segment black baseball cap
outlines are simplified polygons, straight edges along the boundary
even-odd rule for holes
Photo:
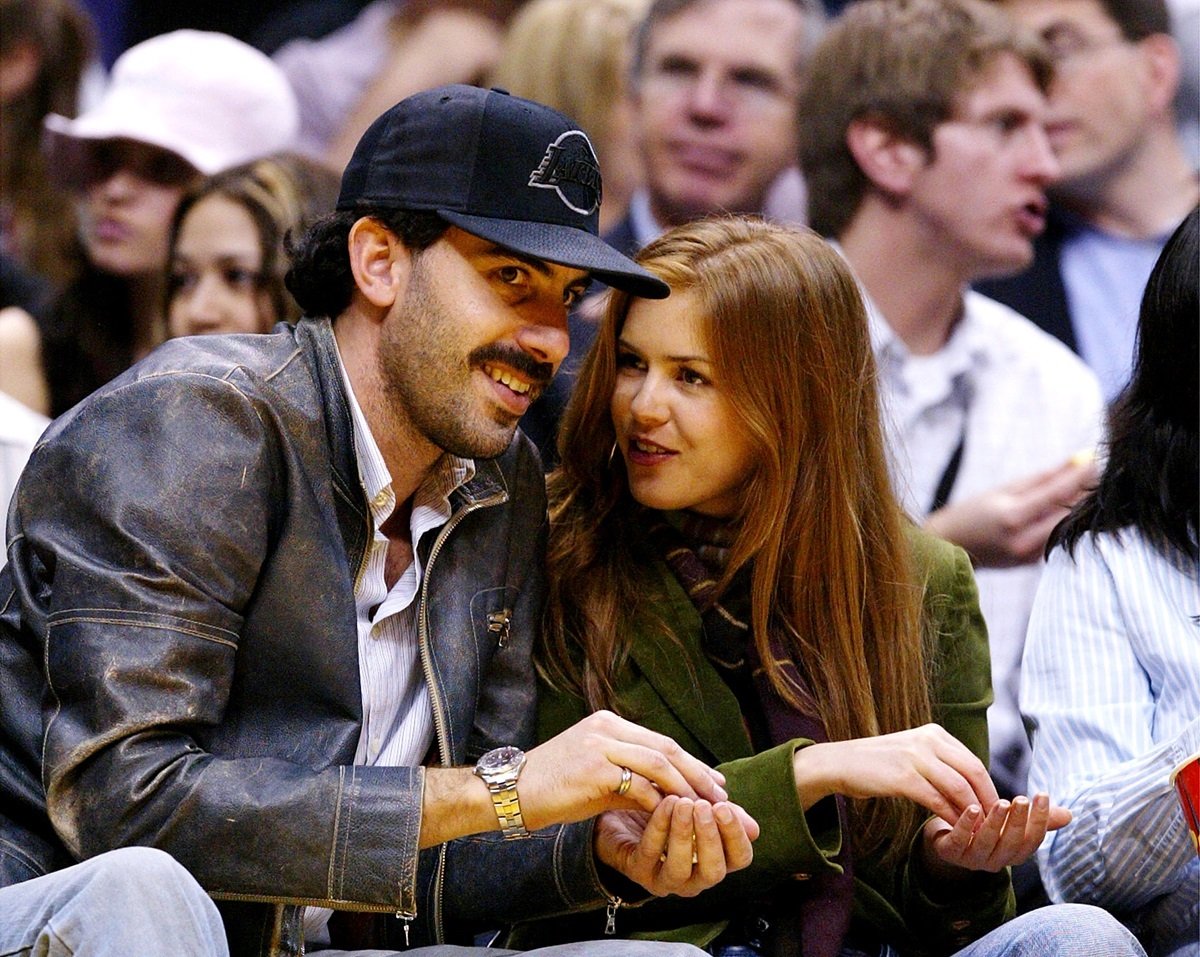
[[[337,208],[348,212],[362,207],[433,211],[448,223],[511,250],[551,262],[589,271],[596,280],[645,298],[660,299],[669,295],[668,285],[599,238],[599,211],[602,189],[599,166],[590,141],[572,120],[548,106],[504,92],[465,85],[449,85],[417,93],[403,100],[376,119],[361,138],[344,173]]]

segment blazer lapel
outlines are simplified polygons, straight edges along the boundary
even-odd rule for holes
[[[631,657],[664,706],[710,753],[718,763],[751,756],[753,751],[736,697],[705,657],[700,647],[701,625],[699,614],[665,565],[656,561],[653,570],[660,580],[649,583],[660,613],[671,626],[680,643],[673,641],[658,628],[649,626],[634,637]]]

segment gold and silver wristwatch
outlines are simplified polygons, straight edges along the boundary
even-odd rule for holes
[[[511,746],[505,746],[490,751],[481,756],[474,768],[474,773],[485,782],[490,792],[504,840],[525,838],[531,835],[524,825],[516,786],[521,771],[526,763],[526,755],[521,749]]]

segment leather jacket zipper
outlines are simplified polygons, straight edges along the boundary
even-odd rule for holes
[[[606,922],[604,932],[605,936],[613,936],[616,932],[616,919],[617,913],[624,901],[618,896],[611,896],[607,899],[606,918]]]
[[[468,504],[453,515],[439,533],[431,549],[422,578],[418,616],[418,639],[419,655],[431,702],[439,759],[443,767],[451,767],[446,731],[445,707],[440,689],[433,677],[430,659],[428,615],[428,592],[435,561],[445,541],[463,518],[475,511],[507,500],[507,492],[501,491],[488,498]],[[442,903],[446,855],[446,845],[439,846],[439,856],[436,871],[432,921],[435,943],[444,943],[442,923]]]

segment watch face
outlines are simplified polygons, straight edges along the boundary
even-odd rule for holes
[[[494,773],[517,768],[524,756],[524,752],[519,748],[511,746],[504,746],[485,753],[478,761],[477,768],[480,772]]]

